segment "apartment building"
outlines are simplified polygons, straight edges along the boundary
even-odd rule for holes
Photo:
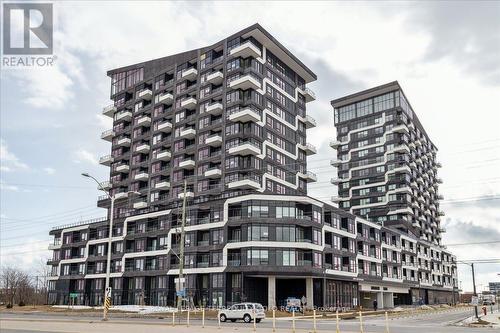
[[[372,221],[396,228],[406,233],[413,234],[432,244],[440,245],[442,236],[441,217],[445,214],[438,205],[443,196],[439,194],[438,188],[442,181],[436,174],[441,165],[436,159],[437,148],[429,138],[398,82],[392,82],[387,84],[337,99],[330,102],[334,109],[335,124],[337,131],[337,138],[331,142],[331,147],[337,151],[337,157],[330,162],[338,171],[338,177],[332,179],[332,183],[338,185],[338,195],[331,199],[338,203],[340,208]]]
[[[456,262],[454,257],[444,249],[423,243],[420,239],[363,219],[310,197],[266,194],[247,194],[222,200],[211,201],[209,205],[190,205],[186,237],[184,271],[189,302],[194,305],[221,306],[243,301],[259,302],[269,306],[282,306],[288,297],[306,297],[308,305],[351,308],[358,306],[370,307],[376,298],[380,308],[404,304],[427,303],[453,303],[456,298]],[[175,279],[178,275],[179,223],[178,214],[173,209],[130,216],[116,224],[113,229],[111,280],[113,304],[175,305]],[[50,247],[53,251],[53,258],[47,263],[53,267],[49,285],[49,303],[54,304],[68,304],[70,294],[76,295],[75,304],[97,305],[102,303],[108,245],[109,224],[105,219],[54,228],[51,232],[55,241]],[[218,218],[208,220],[205,216],[207,211]]]
[[[307,184],[316,180],[316,175],[307,171],[307,156],[315,153],[315,147],[307,143],[305,131],[316,124],[306,112],[306,105],[315,95],[305,86],[316,79],[316,75],[259,25],[253,25],[211,46],[110,71],[112,105],[102,111],[113,119],[113,128],[103,133],[102,138],[111,142],[111,154],[100,159],[102,164],[110,167],[110,180],[101,185],[115,198],[113,212],[108,196],[98,198],[98,206],[109,210],[106,218],[57,227],[50,231],[55,241],[48,247],[54,254],[48,263],[52,270],[49,285],[49,303],[57,304],[79,304],[98,305],[103,303],[107,253],[111,253],[112,304],[174,305],[176,290],[175,280],[179,273],[179,249],[183,199],[187,198],[184,269],[187,301],[192,305],[224,306],[243,301],[254,301],[270,306],[282,306],[288,297],[306,297],[308,306],[344,307],[371,306],[371,300],[378,299],[380,308],[419,302],[451,302],[456,281],[456,264],[453,256],[431,243],[424,243],[417,237],[356,216],[346,211],[307,196]],[[420,291],[420,279],[441,292]],[[114,218],[113,229],[108,228],[111,214]],[[113,244],[108,248],[110,232]]]

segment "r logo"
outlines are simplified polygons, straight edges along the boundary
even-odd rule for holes
[[[53,7],[52,3],[3,3],[3,55],[31,55],[52,54],[53,50]]]

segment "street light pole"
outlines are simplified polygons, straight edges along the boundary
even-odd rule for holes
[[[471,263],[472,276],[473,288],[473,295],[477,297],[476,287],[475,280],[475,276],[474,263]],[[477,304],[476,306],[474,306],[475,312],[475,316],[478,320],[478,309]]]
[[[108,239],[107,258],[106,271],[105,286],[104,303],[103,312],[103,316],[102,320],[107,321],[107,310],[108,312],[107,305],[111,303],[111,297],[108,297],[107,292],[106,292],[110,286],[111,257],[112,237],[113,227],[114,211],[114,207],[115,195],[111,196],[94,177],[87,173],[82,173],[82,176],[87,177],[93,179],[97,183],[99,190],[105,192],[111,202],[110,211]]]

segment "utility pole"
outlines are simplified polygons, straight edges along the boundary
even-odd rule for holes
[[[185,235],[186,212],[187,190],[187,181],[185,178],[184,183],[184,192],[183,199],[182,216],[180,242],[179,268],[179,282],[178,284],[179,288],[178,292],[177,301],[178,312],[180,313],[182,304],[182,293],[185,292],[185,285],[183,279],[184,279],[183,275],[184,257]]]
[[[475,282],[475,278],[474,263],[471,263],[472,274],[473,290],[473,295],[477,297],[476,286]],[[478,309],[477,304],[476,306],[474,306],[475,312],[475,316],[478,320]]]

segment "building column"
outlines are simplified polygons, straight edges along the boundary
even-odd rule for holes
[[[272,308],[276,307],[276,280],[275,276],[269,276],[268,279],[268,309],[272,309]]]
[[[306,296],[307,302],[306,309],[313,309],[314,306],[313,279],[312,277],[307,277],[306,280]]]
[[[377,292],[376,295],[377,305],[378,309],[383,309],[384,307],[384,293],[382,292]]]
[[[393,293],[391,292],[385,292],[384,294],[383,292],[384,298],[384,307],[387,308],[394,308],[394,302]]]

